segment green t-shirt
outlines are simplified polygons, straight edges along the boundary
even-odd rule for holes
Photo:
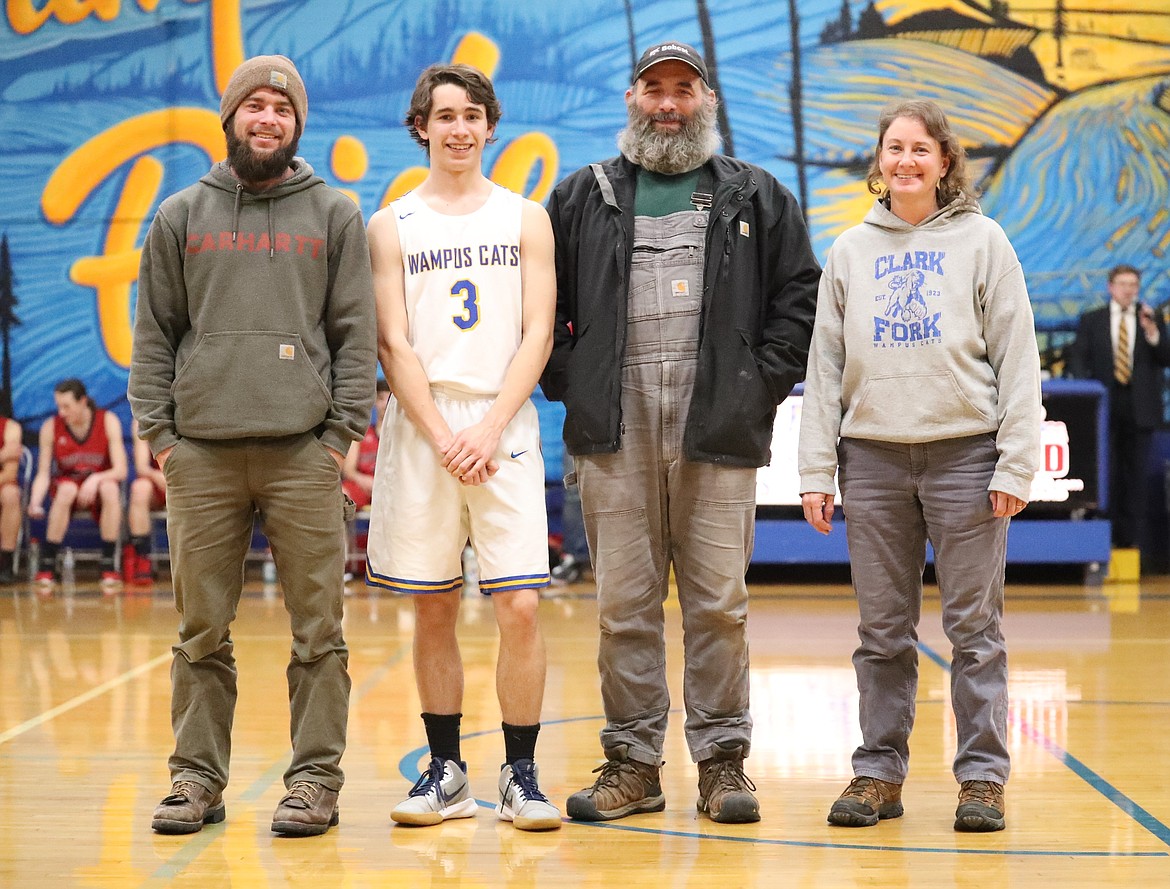
[[[635,202],[635,215],[658,218],[682,211],[695,209],[691,199],[692,195],[697,189],[702,166],[689,172],[675,175],[665,175],[642,169],[638,169]]]

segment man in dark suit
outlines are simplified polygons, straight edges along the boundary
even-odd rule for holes
[[[1137,301],[1141,280],[1140,271],[1128,265],[1118,265],[1109,271],[1109,305],[1087,312],[1081,318],[1068,366],[1074,377],[1099,380],[1107,387],[1110,399],[1110,513],[1114,547],[1140,546],[1144,503],[1144,479],[1152,430],[1163,422],[1163,368],[1170,365],[1170,344],[1164,326],[1150,307]]]

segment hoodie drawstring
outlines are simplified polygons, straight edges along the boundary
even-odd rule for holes
[[[236,244],[238,232],[241,201],[243,188],[242,184],[238,183],[235,186],[235,198],[233,215],[232,238],[233,249]]]
[[[274,232],[272,208],[273,200],[267,200],[268,216],[268,233],[270,248],[270,260],[274,259]]]

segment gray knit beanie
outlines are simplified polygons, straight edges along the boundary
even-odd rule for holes
[[[302,80],[293,62],[283,55],[267,55],[252,57],[240,64],[232,75],[223,93],[220,110],[221,122],[226,129],[227,123],[242,102],[256,89],[266,87],[278,90],[286,94],[293,106],[296,117],[298,135],[303,132],[308,104],[306,91]]]

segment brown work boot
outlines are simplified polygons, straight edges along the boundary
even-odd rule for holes
[[[329,789],[320,784],[306,781],[295,781],[281,800],[273,816],[272,831],[279,834],[291,836],[312,836],[322,834],[339,822],[338,792]]]
[[[903,815],[901,796],[902,785],[867,776],[856,776],[832,806],[827,820],[831,824],[850,827],[864,827],[876,825],[879,820],[899,817]]]
[[[661,812],[665,809],[665,801],[659,779],[659,767],[638,762],[627,758],[627,745],[619,745],[606,751],[607,762],[593,772],[600,775],[593,785],[570,796],[565,809],[570,818],[582,821],[608,821],[639,813]]]
[[[153,814],[152,829],[162,834],[186,834],[200,831],[204,824],[212,824],[224,821],[226,812],[221,794],[215,794],[196,782],[181,780],[174,783],[169,794],[160,801]]]
[[[745,774],[743,768],[743,747],[738,745],[730,748],[718,746],[713,756],[699,763],[699,772],[697,810],[708,815],[713,821],[723,823],[747,823],[760,821],[759,805],[752,792],[757,788]]]
[[[969,780],[961,783],[954,827],[955,831],[974,832],[990,832],[1005,829],[1005,817],[1004,788],[1002,784],[989,781]]]

